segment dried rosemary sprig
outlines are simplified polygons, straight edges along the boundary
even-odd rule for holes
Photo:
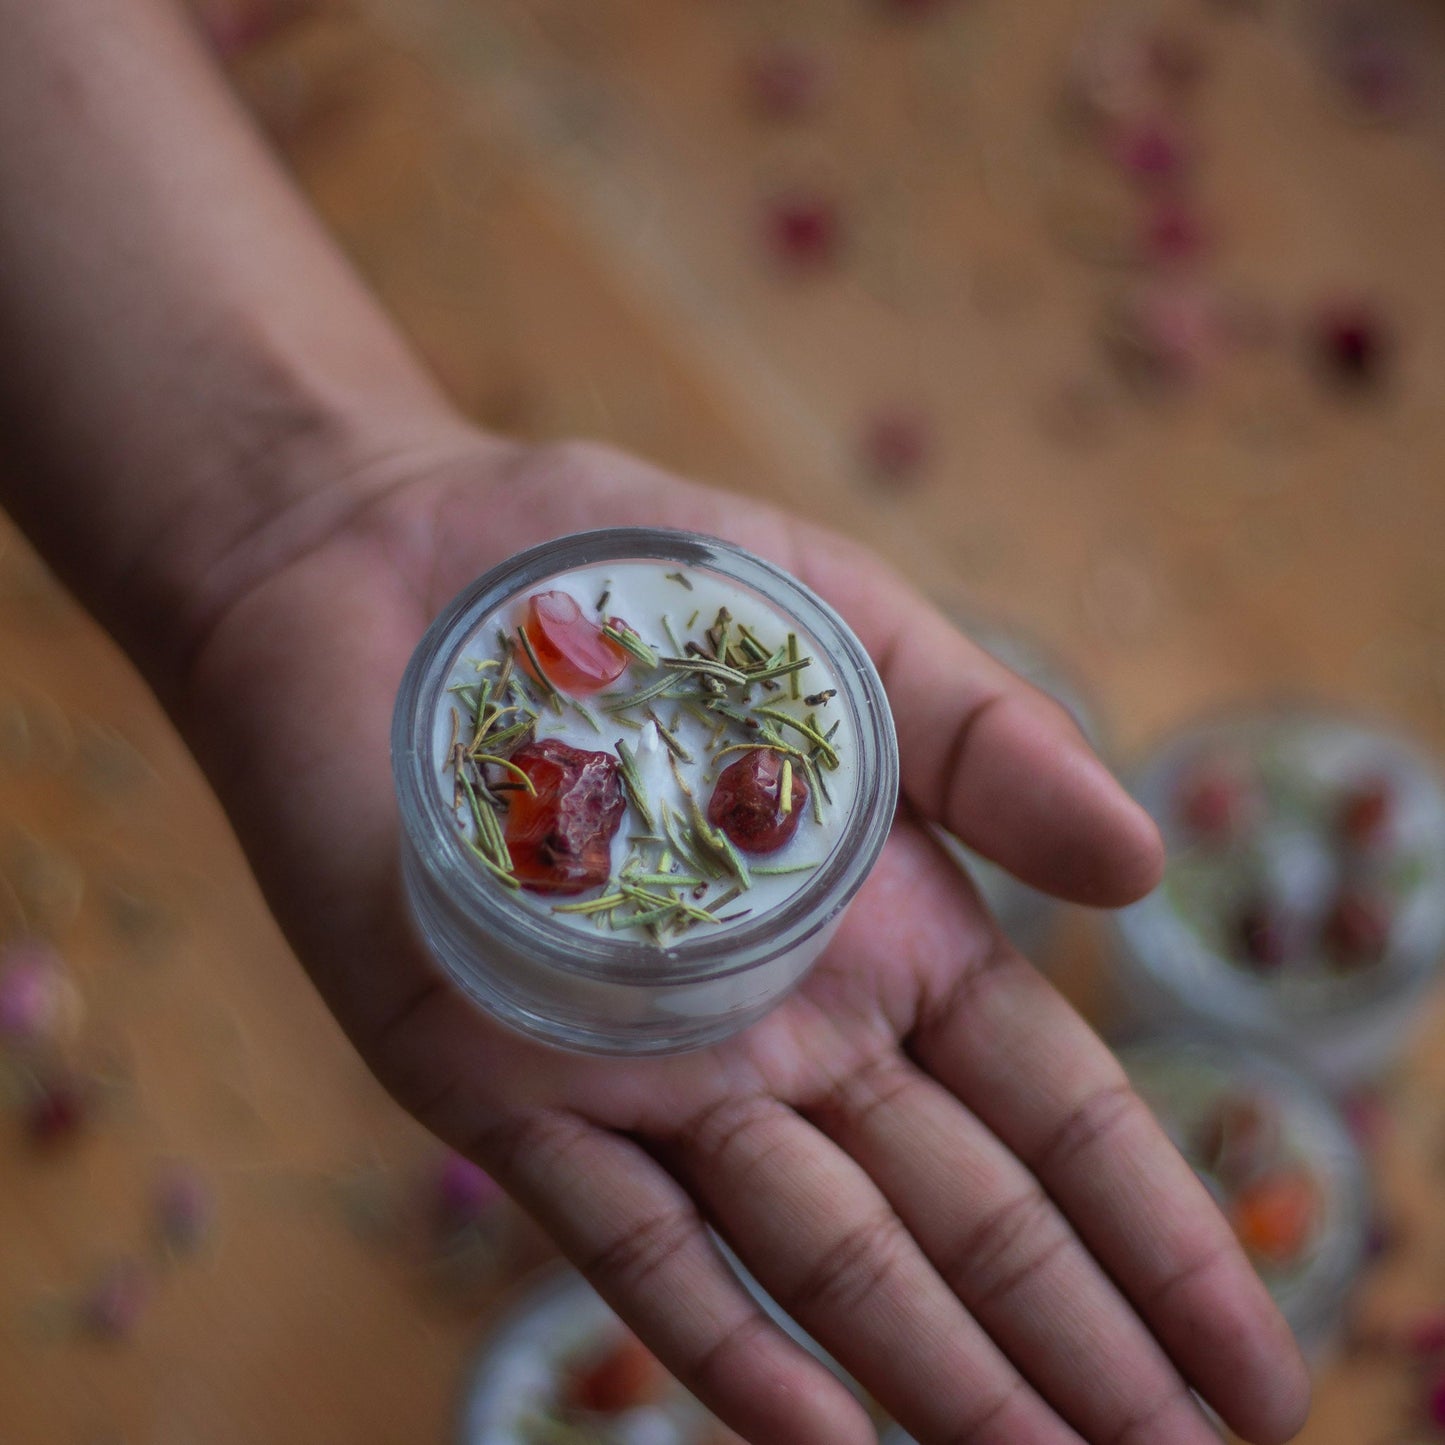
[[[748,674],[712,659],[694,656],[664,656],[658,660],[664,669],[691,673],[701,676],[712,677],[731,686],[744,686],[750,681]]]
[[[655,669],[658,665],[658,654],[642,640],[640,636],[629,628],[618,628],[609,623],[602,625],[601,633],[622,648],[635,660],[650,670]]]
[[[476,763],[498,767],[517,777],[522,785],[532,796],[536,796],[536,788],[530,776],[518,766],[507,759],[493,754],[473,754],[470,759]]]
[[[678,741],[674,730],[665,726],[652,707],[648,706],[645,714],[655,727],[660,738],[672,756],[680,762],[691,764],[694,760],[692,754]]]
[[[471,780],[463,773],[459,775],[471,810],[477,836],[473,843],[474,850],[486,858],[494,870],[512,876],[513,863],[499,820],[490,803],[484,802]]]
[[[677,805],[648,793],[634,744],[616,739],[620,784],[637,818],[637,831],[627,835],[628,855],[596,897],[554,905],[553,912],[591,921],[597,928],[632,932],[662,944],[694,927],[735,922],[753,910],[726,911],[758,878],[811,872],[818,862],[749,864],[726,833],[710,823],[705,805],[678,767],[685,763],[711,788],[728,756],[768,748],[781,755],[779,807],[785,815],[793,811],[793,778],[808,780],[812,819],[822,823],[829,794],[823,773],[840,767],[837,720],[825,731],[815,712],[837,695],[833,687],[805,695],[801,677],[813,663],[793,630],[775,647],[724,607],[698,632],[702,609],[694,607],[681,639],[666,613],[656,620],[672,651],[665,653],[626,622],[605,615],[612,591],[609,581],[596,600],[599,630],[637,666],[642,687],[607,693],[588,707],[550,682],[524,624],[498,636],[498,655],[476,664],[477,680],[451,686],[453,736],[446,763],[455,773],[456,804],[469,804],[469,845],[483,866],[508,887],[518,888],[502,824],[508,791],[535,790],[531,779],[510,758],[518,745],[538,730],[540,712],[570,709],[593,731],[602,732],[600,717],[630,731],[655,726],[677,784]],[[669,577],[691,591],[691,581],[680,571]]]
[[[619,738],[613,743],[620,762],[620,771],[625,790],[649,834],[655,831],[656,822],[645,791],[633,752],[624,740]]]
[[[782,726],[791,728],[807,738],[819,755],[825,767],[836,770],[840,765],[840,758],[827,737],[803,721],[780,709],[769,706],[760,706],[755,710],[758,715],[765,717]]]
[[[670,695],[677,685],[678,679],[673,675],[669,674],[637,692],[629,694],[607,694],[603,700],[603,710],[611,715],[633,709],[654,699]]]
[[[545,698],[554,711],[560,715],[562,711],[562,700],[557,690],[548,678],[540,663],[527,632],[524,624],[517,624],[516,633],[531,666],[533,678],[543,690]]]

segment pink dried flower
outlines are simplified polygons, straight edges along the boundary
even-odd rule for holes
[[[755,52],[746,62],[745,80],[748,97],[753,110],[764,119],[783,122],[798,120],[816,110],[826,88],[826,70],[816,52],[796,44],[777,42]]]
[[[475,1222],[492,1209],[504,1196],[503,1189],[483,1169],[458,1153],[450,1152],[442,1159],[435,1181],[435,1201],[437,1218],[444,1227],[454,1228]]]
[[[65,1074],[53,1077],[40,1083],[30,1100],[25,1117],[26,1132],[33,1143],[40,1148],[53,1149],[75,1137],[86,1123],[89,1111],[90,1091],[85,1082],[74,1075]]]
[[[1412,1323],[1405,1332],[1404,1343],[1408,1352],[1416,1356],[1427,1357],[1445,1353],[1445,1310],[1438,1310],[1424,1316]]]
[[[192,1167],[185,1165],[172,1165],[157,1179],[153,1194],[153,1210],[156,1230],[162,1242],[172,1249],[181,1252],[192,1252],[206,1240],[214,1225],[215,1201],[213,1192],[205,1179]]]
[[[1318,364],[1327,378],[1341,388],[1362,391],[1375,387],[1385,378],[1392,357],[1393,345],[1389,329],[1375,309],[1364,302],[1333,303],[1321,310],[1313,325],[1313,345]]]
[[[1435,1379],[1428,1388],[1426,1393],[1425,1408],[1427,1419],[1435,1428],[1445,1430],[1445,1375]]]
[[[81,1304],[81,1322],[88,1332],[98,1338],[115,1341],[123,1340],[132,1334],[151,1296],[151,1279],[140,1261],[128,1259],[118,1261],[103,1271],[86,1294]]]
[[[882,481],[899,484],[915,480],[926,466],[933,448],[932,432],[928,420],[921,412],[908,408],[896,408],[879,412],[866,423],[861,442],[863,462],[870,474]]]
[[[1161,116],[1122,124],[1114,135],[1111,148],[1115,161],[1130,179],[1143,186],[1156,187],[1177,183],[1189,170],[1192,159],[1187,145],[1176,127]]]
[[[0,1043],[31,1045],[45,1041],[52,1037],[61,1024],[65,1001],[66,983],[58,954],[48,945],[37,940],[26,940],[7,945],[0,953]]]
[[[1208,230],[1199,214],[1187,203],[1177,198],[1160,199],[1148,210],[1142,227],[1140,241],[1141,252],[1146,262],[1160,266],[1175,266],[1198,259],[1208,249],[1210,238]]]
[[[768,207],[765,216],[765,237],[771,250],[778,260],[794,271],[810,271],[819,269],[834,261],[841,247],[841,224],[836,204],[829,198],[820,194],[799,192],[776,198]]]

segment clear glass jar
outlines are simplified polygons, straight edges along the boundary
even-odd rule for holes
[[[528,550],[491,571],[457,597],[429,627],[405,672],[393,717],[392,758],[401,814],[403,878],[418,934],[442,967],[474,1001],[517,1030],[573,1050],[630,1055],[676,1052],[709,1044],[753,1022],[776,1004],[816,960],[878,856],[891,825],[899,788],[896,738],[881,681],[858,639],[831,608],[782,570],[735,546],[702,535],[651,528],[622,528],[572,535]],[[481,624],[505,604],[579,568],[632,562],[655,563],[717,578],[785,621],[836,677],[844,735],[853,739],[851,800],[832,832],[827,855],[801,885],[770,912],[661,946],[642,940],[583,932],[517,899],[491,880],[469,852],[439,780],[446,753],[438,724],[454,671]]]
[[[1289,1267],[1260,1268],[1261,1276],[1308,1357],[1318,1365],[1341,1330],[1350,1296],[1364,1264],[1373,1217],[1367,1168],[1359,1148],[1338,1108],[1316,1082],[1281,1061],[1206,1033],[1179,1032],[1140,1037],[1119,1047],[1118,1055],[1133,1084],[1228,1215],[1243,1207],[1241,1192],[1270,1169],[1305,1169],[1316,1187],[1317,1206],[1307,1246]],[[1202,1143],[1203,1134],[1212,1131],[1210,1115],[1224,1100],[1259,1100],[1276,1132],[1272,1146],[1256,1147],[1254,1176],[1238,1131],[1233,1138],[1236,1166],[1231,1173],[1203,1156],[1219,1142]]]
[[[1135,1026],[1194,1021],[1296,1057],[1333,1086],[1346,1087],[1378,1073],[1397,1054],[1445,954],[1445,797],[1432,765],[1411,746],[1380,728],[1306,707],[1245,713],[1189,728],[1160,747],[1139,770],[1132,790],[1160,826],[1171,858],[1163,884],[1147,898],[1116,915],[1115,979],[1120,1010]],[[1330,958],[1321,924],[1346,889],[1366,886],[1388,906],[1388,931],[1378,957],[1364,966],[1342,966]],[[1365,849],[1339,836],[1352,789],[1378,784],[1390,797],[1389,837]],[[1201,823],[1222,830],[1219,838],[1199,838]]]
[[[460,1410],[458,1445],[539,1445],[562,1436],[566,1427],[557,1422],[567,1369],[614,1348],[628,1337],[622,1321],[579,1273],[565,1267],[551,1269],[512,1304],[488,1338],[471,1371]],[[648,1387],[646,1400],[620,1412],[609,1423],[589,1424],[585,1438],[660,1441],[667,1445],[717,1445],[723,1428],[680,1384],[659,1372],[657,1380]]]
[[[1045,953],[1061,913],[1058,900],[1020,881],[1007,871],[967,847],[951,833],[939,828],[935,833],[947,852],[967,872],[993,917],[1020,952],[1036,963]],[[973,641],[1023,679],[1061,704],[1096,750],[1103,745],[1096,710],[1087,704],[1069,672],[1043,645],[1023,631],[983,616],[951,610],[951,619]]]

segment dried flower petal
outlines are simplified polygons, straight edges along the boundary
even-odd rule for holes
[[[41,1082],[30,1100],[25,1119],[26,1131],[31,1141],[39,1148],[54,1149],[74,1138],[86,1123],[89,1112],[90,1091],[83,1081],[72,1075],[60,1075]]]
[[[37,940],[24,940],[7,945],[0,953],[0,1043],[31,1045],[49,1040],[61,1029],[70,992],[59,956],[49,945]]]
[[[1140,235],[1140,246],[1144,260],[1158,266],[1176,266],[1198,259],[1210,246],[1210,234],[1202,218],[1191,206],[1176,197],[1157,202],[1146,215]]]
[[[775,198],[768,206],[764,219],[766,241],[775,258],[791,270],[800,272],[820,269],[835,260],[841,248],[842,228],[836,204],[829,198],[815,193],[799,192]]]
[[[1312,326],[1312,346],[1318,366],[1324,376],[1340,388],[1360,392],[1377,387],[1386,377],[1393,353],[1392,337],[1380,316],[1368,304],[1357,302],[1335,303],[1323,309]]]
[[[1143,186],[1155,187],[1179,183],[1189,171],[1193,157],[1180,131],[1165,116],[1124,123],[1115,133],[1110,149],[1116,163],[1129,178]]]
[[[745,80],[748,98],[754,111],[763,118],[774,121],[795,121],[816,110],[826,86],[826,70],[816,52],[801,45],[777,42],[759,50],[749,57],[745,66]]]
[[[192,1167],[174,1164],[156,1180],[153,1196],[153,1209],[157,1234],[166,1246],[178,1252],[192,1252],[204,1243],[214,1227],[215,1207],[214,1195],[207,1181]]]
[[[98,1338],[115,1341],[123,1340],[133,1333],[151,1296],[151,1280],[144,1266],[137,1260],[120,1260],[103,1271],[87,1292],[81,1304],[81,1323],[88,1332]]]
[[[870,474],[883,481],[899,484],[915,479],[925,467],[932,450],[931,428],[926,417],[918,411],[900,408],[880,412],[867,423],[862,440],[863,460]]]
[[[1414,1321],[1405,1331],[1404,1340],[1406,1349],[1412,1354],[1422,1357],[1428,1357],[1445,1353],[1445,1309],[1429,1313]]]
[[[434,1184],[435,1211],[439,1222],[444,1228],[454,1228],[473,1223],[490,1211],[504,1196],[502,1189],[490,1175],[466,1157],[449,1151],[442,1159]]]

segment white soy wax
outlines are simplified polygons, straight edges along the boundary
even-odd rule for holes
[[[856,747],[849,737],[839,701],[840,675],[816,639],[757,592],[705,568],[678,567],[667,562],[615,561],[580,567],[530,585],[483,617],[459,649],[432,732],[437,784],[453,808],[457,826],[471,841],[477,841],[477,826],[453,779],[453,748],[473,722],[471,691],[481,678],[496,677],[503,650],[498,637],[516,640],[519,626],[527,626],[530,600],[541,593],[566,593],[590,625],[619,619],[662,659],[686,656],[689,643],[711,656],[718,636],[715,627],[724,608],[729,616],[730,637],[740,640],[743,628],[772,657],[788,647],[789,633],[802,669],[744,690],[734,689],[723,699],[737,711],[765,710],[758,715],[788,747],[819,754],[815,742],[769,712],[829,731],[835,724],[828,757],[816,756],[810,779],[799,759],[797,769],[810,790],[793,837],[779,849],[763,854],[740,849],[748,886],[714,912],[718,922],[695,918],[688,922],[687,937],[754,922],[794,899],[836,846],[853,807],[857,789]],[[543,690],[522,670],[519,650],[513,666],[539,706],[533,725],[535,740],[556,739],[582,751],[617,755],[621,743],[634,761],[653,820],[651,832],[631,797],[611,845],[611,875],[615,880],[632,860],[642,867],[671,851],[681,876],[698,877],[672,850],[639,840],[667,837],[658,821],[662,809],[688,818],[688,792],[705,815],[719,773],[746,754],[721,751],[738,744],[753,744],[757,734],[733,717],[709,710],[710,697],[689,672],[653,668],[635,658],[615,681],[594,692],[575,693],[559,687],[560,710],[547,705]],[[516,900],[568,927],[593,934],[636,931],[619,909],[609,915],[572,911],[571,905],[609,892],[605,886],[572,896],[517,890]],[[738,889],[734,874],[707,880],[715,885],[695,902],[711,912],[710,903]],[[676,681],[667,693],[631,707],[620,705],[670,676]],[[658,723],[677,745],[667,746]]]
[[[828,604],[773,564],[719,538],[638,526],[557,538],[504,561],[461,592],[430,625],[402,676],[393,723],[392,758],[401,825],[398,863],[418,942],[466,995],[507,1027],[562,1048],[618,1055],[671,1053],[704,1046],[745,1027],[776,1006],[818,960],[878,858],[893,821],[899,778],[896,738],[881,680],[858,639]],[[565,592],[584,619],[592,677],[620,663],[589,626],[617,617],[627,626],[625,652],[639,659],[611,683],[551,708],[534,678],[502,683],[518,625],[531,628],[529,601],[546,592]],[[554,837],[546,763],[536,750],[562,746],[611,756],[624,743],[627,806],[611,848],[590,848],[569,829]],[[733,842],[707,818],[716,774],[738,758],[766,759],[768,774],[748,816],[728,813]],[[611,767],[593,764],[592,816],[620,810]],[[783,759],[804,774],[812,794],[783,817]],[[523,877],[577,884],[578,894],[532,893],[517,886]],[[534,805],[505,764],[536,771],[543,797]],[[743,852],[734,845],[781,839],[795,816],[795,832],[773,853]],[[729,641],[706,637],[723,605],[732,614]],[[487,706],[505,691],[504,706],[527,707],[498,725]],[[656,817],[657,833],[639,833],[638,797]],[[664,732],[690,756],[673,772]],[[660,728],[638,705],[637,693],[649,691]],[[479,795],[455,807],[459,776]],[[569,776],[562,787],[579,804],[589,793]],[[516,857],[503,834],[511,807],[528,810],[512,816]],[[665,895],[638,916],[638,891]],[[684,821],[677,806],[689,790],[696,804]],[[788,633],[796,637],[797,664],[790,673]],[[740,627],[758,640],[743,656]],[[693,832],[675,844],[680,820]],[[688,858],[701,839],[708,857]]]

